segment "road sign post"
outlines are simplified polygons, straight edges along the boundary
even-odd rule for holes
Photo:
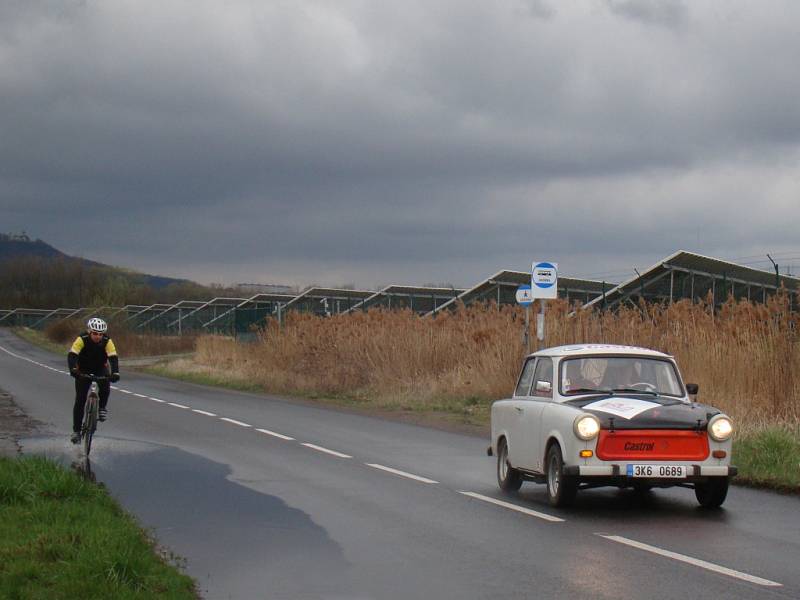
[[[557,299],[557,283],[558,267],[557,263],[551,262],[533,262],[532,266],[531,277],[532,281],[531,286],[532,298],[538,299],[540,303],[540,312],[537,316],[537,337],[542,344],[545,339],[545,303],[547,299]]]
[[[525,307],[525,322],[523,334],[523,344],[526,350],[526,354],[530,354],[530,336],[529,332],[530,324],[530,307],[533,301],[531,286],[523,284],[519,286],[516,292],[516,300],[520,305]]]

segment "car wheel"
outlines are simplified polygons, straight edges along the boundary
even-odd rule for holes
[[[522,479],[519,471],[511,466],[508,461],[508,446],[504,437],[498,442],[497,463],[497,478],[500,489],[506,492],[514,492],[520,489],[522,483]]]
[[[725,477],[713,477],[704,482],[695,484],[695,494],[698,501],[703,508],[717,508],[721,506],[726,498],[729,486],[729,478]]]
[[[547,493],[549,502],[552,506],[559,507],[569,506],[574,501],[578,488],[578,482],[576,477],[563,475],[563,460],[560,447],[557,443],[553,443],[548,451],[546,460],[547,468]]]

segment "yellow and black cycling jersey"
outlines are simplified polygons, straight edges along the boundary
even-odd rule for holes
[[[73,343],[68,353],[68,365],[71,372],[77,369],[84,373],[99,375],[105,374],[109,364],[111,373],[119,373],[117,350],[112,340],[104,334],[99,342],[93,342],[87,332],[77,337]]]

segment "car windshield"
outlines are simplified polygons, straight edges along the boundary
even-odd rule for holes
[[[683,389],[674,365],[668,360],[638,356],[622,357],[604,357],[588,356],[564,359],[560,363],[560,394],[570,396],[596,392],[600,393],[617,392],[660,394],[672,396],[683,396]]]

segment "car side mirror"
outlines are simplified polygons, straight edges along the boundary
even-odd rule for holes
[[[685,384],[686,390],[689,395],[697,395],[699,390],[699,385],[695,383],[688,383],[686,385]]]
[[[545,393],[550,394],[552,391],[552,383],[550,382],[538,380],[536,381],[535,390],[537,393]]]

